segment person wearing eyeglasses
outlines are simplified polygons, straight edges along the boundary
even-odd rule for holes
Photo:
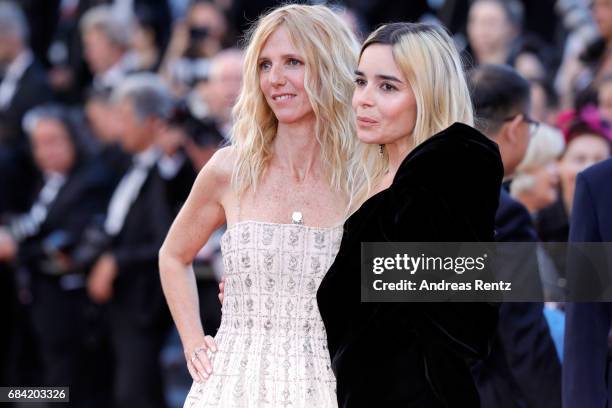
[[[498,408],[522,406],[561,407],[561,366],[543,312],[543,303],[513,303],[501,304],[496,338],[489,357],[474,367],[473,373],[480,394],[481,406]],[[482,65],[472,70],[468,76],[476,117],[476,126],[480,131],[498,144],[504,168],[504,175],[507,180],[511,179],[517,167],[525,156],[531,137],[537,126],[537,122],[530,118],[530,87],[528,81],[509,66],[497,65]],[[538,240],[529,211],[511,196],[504,186],[500,193],[500,202],[495,218],[496,230],[495,241],[500,242],[533,242]],[[535,251],[523,257],[515,256],[506,268],[513,274],[529,274],[523,278],[533,281],[533,277],[539,276]]]

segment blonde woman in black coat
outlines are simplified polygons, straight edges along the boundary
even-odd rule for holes
[[[493,241],[495,216],[503,170],[497,145],[472,127],[473,115],[468,89],[459,57],[450,37],[442,28],[426,24],[395,23],[381,27],[368,38],[362,47],[356,75],[353,108],[357,117],[357,135],[361,141],[373,147],[364,155],[363,161],[378,160],[372,185],[363,190],[363,205],[347,219],[339,253],[317,291],[318,305],[326,328],[333,369],[336,376],[338,402],[341,407],[478,407],[479,398],[470,373],[470,363],[485,356],[495,331],[497,307],[484,303],[360,303],[361,242],[438,242]]]

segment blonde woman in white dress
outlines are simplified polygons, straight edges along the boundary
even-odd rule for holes
[[[236,119],[231,146],[220,150],[201,171],[183,208],[174,222],[160,251],[160,269],[163,288],[183,345],[188,368],[194,381],[184,407],[336,407],[335,376],[331,370],[325,332],[315,298],[320,281],[336,255],[341,240],[343,221],[354,206],[353,193],[364,180],[364,163],[355,162],[355,150],[361,148],[355,135],[351,101],[358,46],[350,31],[334,13],[322,6],[289,5],[275,10],[260,19],[251,33],[243,70],[244,84],[235,111]],[[215,340],[205,335],[200,321],[196,285],[191,262],[213,231],[224,223],[229,227],[222,239],[225,274],[225,288],[222,323]]]

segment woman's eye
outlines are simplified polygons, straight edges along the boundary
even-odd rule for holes
[[[394,86],[390,84],[386,83],[382,83],[381,86],[380,86],[383,91],[391,91],[396,90],[398,89]]]
[[[297,66],[302,64],[301,61],[291,58],[293,59],[289,59],[288,64],[292,66]]]
[[[260,69],[266,71],[264,70],[268,70],[271,66],[270,62],[268,61],[264,61],[259,64]]]
[[[366,85],[366,81],[362,78],[356,78],[354,81],[357,86],[360,87],[361,87]]]

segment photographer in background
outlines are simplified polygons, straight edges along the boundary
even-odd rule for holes
[[[112,97],[108,91],[96,91],[92,89],[87,93],[84,111],[87,127],[91,135],[91,144],[95,149],[95,155],[106,164],[108,171],[106,175],[115,186],[127,169],[130,163],[130,157],[122,148],[119,141],[121,131],[121,124],[116,118],[116,112],[115,107],[110,99]]]
[[[188,195],[196,175],[216,150],[229,138],[232,122],[231,112],[240,91],[242,80],[243,51],[231,48],[221,51],[212,58],[208,78],[197,83],[196,88],[185,101],[177,104],[165,130],[157,140],[164,153],[159,165],[161,174],[168,182],[170,204],[176,214]]]
[[[217,5],[211,2],[199,0],[194,0],[191,4],[186,17],[186,21],[179,21],[175,23],[171,39],[161,66],[161,73],[171,86],[175,94],[183,97],[197,81],[207,79],[210,66],[210,59],[218,53],[225,45],[227,33],[227,22],[224,15]]]
[[[79,23],[82,37],[84,57],[93,75],[93,88],[97,90],[111,90],[133,69],[126,58],[131,34],[130,28],[123,20],[118,19],[111,6],[107,5],[100,5],[90,9],[84,14]]]
[[[177,214],[188,195],[198,173],[214,153],[224,142],[224,138],[213,123],[200,120],[193,115],[186,104],[182,102],[177,104],[165,128],[160,134],[157,143],[162,148],[163,154],[158,164],[160,173],[167,183],[168,201],[175,215]]]
[[[84,229],[96,214],[103,212],[112,191],[104,176],[104,168],[87,155],[65,110],[56,106],[36,108],[25,117],[26,130],[29,135],[36,166],[42,175],[39,192],[29,211],[12,219],[8,224],[0,228],[0,262],[16,262],[22,281],[30,282],[28,288],[31,295],[31,317],[34,333],[38,341],[38,351],[42,360],[42,379],[47,386],[63,386],[70,384],[70,400],[73,407],[105,407],[110,402],[103,398],[109,394],[108,360],[100,348],[100,335],[92,329],[102,326],[99,309],[88,300],[85,290],[85,271],[73,268],[72,255],[75,244],[81,239]]]
[[[206,80],[198,82],[190,99],[190,106],[195,115],[202,120],[216,127],[226,140],[228,140],[233,122],[231,114],[239,95],[242,84],[242,69],[244,57],[244,52],[236,48],[229,48],[221,51],[211,59],[209,73]]]
[[[143,73],[128,77],[118,85],[111,97],[117,108],[117,120],[121,125],[120,142],[124,151],[132,155],[131,165],[112,193],[102,231],[106,239],[98,239],[88,251],[95,254],[93,266],[88,277],[87,286],[88,294],[95,303],[108,304],[111,339],[114,355],[114,375],[113,394],[115,407],[165,407],[165,402],[160,363],[160,352],[170,326],[170,318],[162,292],[158,269],[158,251],[170,225],[172,215],[166,199],[166,185],[158,169],[158,163],[162,153],[156,142],[163,129],[172,107],[172,101],[168,91],[156,74]]]
[[[0,1],[0,218],[6,212],[17,213],[27,211],[29,197],[32,193],[35,172],[29,153],[28,141],[21,127],[23,116],[29,109],[52,100],[52,95],[43,66],[38,62],[28,45],[29,29],[27,21],[21,9],[14,2]]]

